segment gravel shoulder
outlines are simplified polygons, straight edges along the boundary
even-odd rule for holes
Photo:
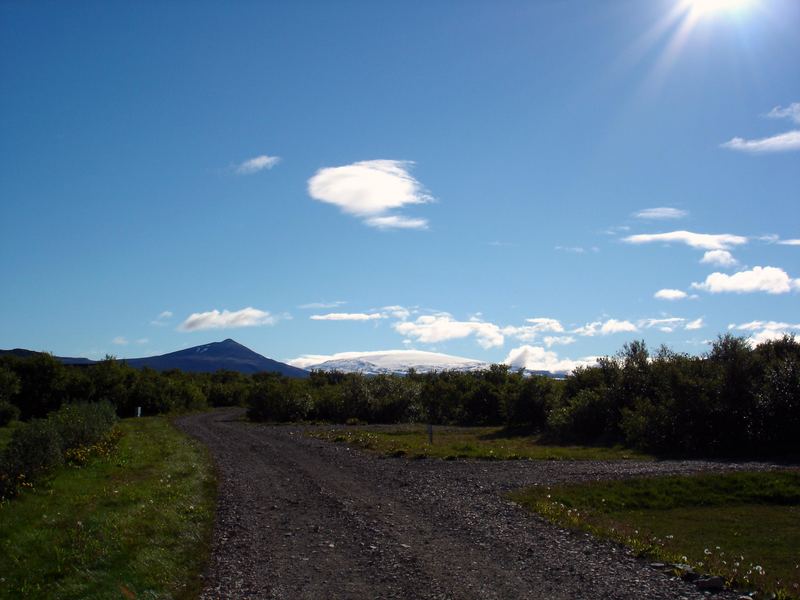
[[[629,556],[621,546],[553,526],[504,499],[505,492],[525,486],[662,474],[684,474],[698,471],[765,468],[763,464],[736,464],[699,461],[617,462],[515,461],[503,462],[384,459],[348,447],[303,437],[303,427],[258,425],[244,422],[242,409],[227,409],[180,418],[177,426],[208,446],[219,471],[219,498],[211,558],[201,598],[347,599],[364,598],[498,599],[531,598],[563,599],[590,598],[634,599],[705,598],[693,586],[649,568],[645,562]],[[717,599],[738,598],[736,594],[722,593]]]

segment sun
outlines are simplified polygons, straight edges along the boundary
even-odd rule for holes
[[[751,4],[753,0],[685,0],[684,3],[688,11],[694,17],[701,17],[712,16],[716,14],[736,12],[746,9]]]

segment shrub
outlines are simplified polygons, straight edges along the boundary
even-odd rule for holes
[[[5,426],[19,418],[20,412],[17,407],[9,402],[4,401],[0,401],[0,427]]]
[[[260,421],[291,422],[306,419],[313,406],[310,394],[304,381],[274,377],[266,379],[260,382],[251,390],[248,400],[248,417],[253,420]]]
[[[116,421],[116,413],[114,408],[108,401],[90,404],[78,404],[66,405],[50,416],[61,438],[64,451],[96,443],[109,431]]]
[[[13,436],[0,457],[0,497],[7,497],[13,495],[20,485],[27,485],[41,475],[64,462],[63,442],[56,426],[50,419],[37,419],[29,422],[14,432]]]

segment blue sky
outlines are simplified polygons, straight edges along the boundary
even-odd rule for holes
[[[534,367],[568,367],[587,357],[612,353],[633,338],[697,354],[719,333],[731,330],[758,340],[800,328],[800,103],[800,4],[793,0],[556,0],[535,2],[59,3],[3,3],[0,7],[0,272],[0,347],[22,347],[90,357],[150,355],[231,337],[277,360],[342,352],[414,348]]]

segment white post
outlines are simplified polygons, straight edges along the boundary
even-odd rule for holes
[[[141,406],[138,406],[136,409],[136,416],[137,418],[141,417]]]

